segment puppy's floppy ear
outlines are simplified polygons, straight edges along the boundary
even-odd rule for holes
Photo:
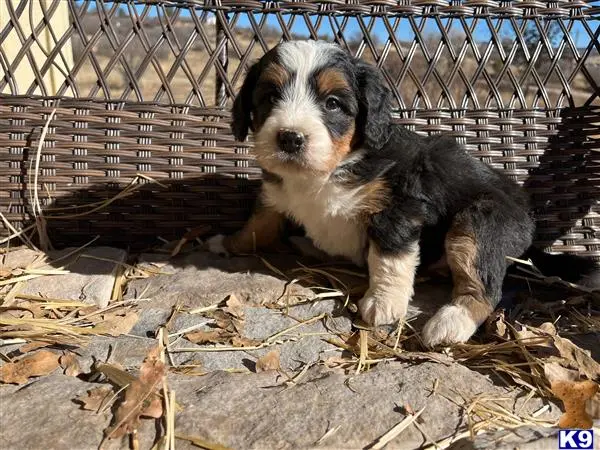
[[[237,140],[242,141],[246,138],[249,129],[253,131],[252,122],[252,112],[253,108],[252,99],[252,94],[259,77],[261,69],[259,63],[255,63],[249,70],[247,74],[244,82],[237,96],[234,101],[232,109],[232,123],[231,127],[234,135]]]
[[[391,115],[392,110],[391,103],[391,94],[384,78],[379,69],[372,65],[360,60],[356,60],[357,74],[357,79],[359,94],[359,113],[357,119],[358,130],[362,133],[362,144],[370,148],[381,148],[388,140],[390,131]]]

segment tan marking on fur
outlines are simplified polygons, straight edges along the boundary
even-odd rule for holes
[[[390,190],[387,184],[384,180],[377,179],[365,185],[361,192],[364,197],[361,207],[362,213],[368,216],[375,214],[383,210],[389,203],[391,196]]]
[[[223,245],[227,251],[233,254],[246,254],[253,253],[259,249],[278,249],[279,240],[285,219],[283,215],[271,208],[262,206],[257,209],[242,229],[230,236],[226,236],[223,241]]]
[[[492,311],[493,307],[486,294],[485,288],[476,268],[476,260],[478,252],[477,240],[472,232],[463,226],[459,226],[455,224],[447,234],[445,242],[447,263],[452,274],[453,282],[452,304],[464,306],[471,317],[478,325],[484,322]]]
[[[355,135],[355,127],[353,123],[345,133],[339,137],[332,140],[332,151],[327,166],[330,171],[334,170],[349,154],[353,147],[353,143]]]
[[[316,81],[319,93],[324,94],[328,94],[337,91],[344,90],[348,91],[351,90],[350,86],[344,74],[338,70],[334,69],[326,69],[317,75]]]
[[[290,76],[288,72],[284,67],[280,65],[275,63],[271,63],[263,70],[260,76],[259,80],[260,82],[271,83],[280,88],[284,86],[288,80]]]

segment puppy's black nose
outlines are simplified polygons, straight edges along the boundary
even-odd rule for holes
[[[288,153],[294,153],[298,152],[303,149],[306,140],[303,134],[292,130],[287,130],[283,129],[278,132],[278,144],[281,150]]]

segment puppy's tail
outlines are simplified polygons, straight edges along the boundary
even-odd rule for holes
[[[521,259],[530,259],[533,263],[544,275],[549,277],[556,276],[566,281],[582,285],[594,289],[600,289],[600,265],[592,260],[575,255],[563,254],[550,254],[532,246],[525,253]]]

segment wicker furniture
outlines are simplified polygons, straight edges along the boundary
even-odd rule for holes
[[[207,225],[206,232],[228,232],[241,226],[248,214],[261,176],[251,155],[251,142],[235,142],[230,133],[228,108],[249,64],[281,39],[320,37],[336,41],[358,55],[380,65],[395,95],[398,122],[422,133],[450,133],[472,153],[525,185],[534,200],[539,225],[538,242],[553,251],[578,253],[600,260],[600,2],[594,1],[391,0],[359,1],[346,0],[272,2],[216,0],[68,1],[68,26],[53,34],[53,15],[64,14],[61,0],[45,0],[36,16],[31,0],[12,0],[0,20],[0,206],[5,221],[2,238],[22,229],[35,233],[35,215],[45,217],[51,241],[57,246],[81,244],[98,235],[100,242],[137,248],[180,237],[189,228]],[[16,75],[21,63],[31,66],[32,76],[25,80]]]

